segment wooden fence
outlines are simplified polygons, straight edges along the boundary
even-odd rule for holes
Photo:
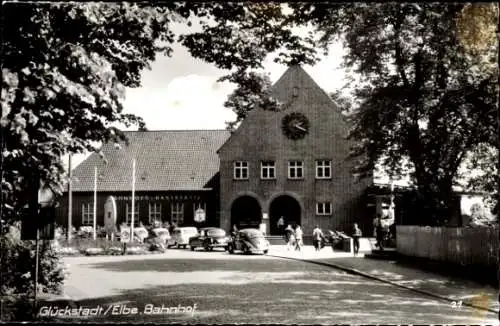
[[[496,268],[498,265],[499,233],[498,227],[494,228],[474,228],[440,227],[404,226],[397,226],[397,252],[403,255],[430,259],[450,263],[458,264],[464,266],[483,266]]]

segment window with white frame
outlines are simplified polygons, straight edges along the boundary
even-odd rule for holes
[[[273,161],[262,161],[261,164],[261,179],[274,179],[276,178],[275,169],[275,162]]]
[[[316,214],[319,215],[331,215],[332,213],[332,206],[330,202],[318,202],[316,205]]]
[[[162,216],[161,211],[161,207],[162,209],[161,203],[157,202],[150,202],[149,205],[149,223],[152,224],[156,221],[161,221]]]
[[[183,223],[184,219],[184,203],[178,202],[173,202],[171,206],[171,221],[177,225],[179,225]]]
[[[235,161],[234,164],[234,179],[240,180],[247,179],[248,179],[249,175],[248,170],[248,162],[246,161]]]
[[[85,226],[93,225],[93,204],[89,203],[83,203],[82,206],[82,225]]]
[[[316,163],[316,178],[319,179],[330,179],[331,177],[331,161],[329,160],[317,160]]]
[[[303,177],[303,162],[301,161],[289,161],[288,164],[288,178],[291,179],[302,179]]]
[[[126,224],[129,225],[131,224],[132,218],[132,205],[131,203],[127,203],[126,208]],[[134,214],[134,226],[138,226],[140,222],[139,219],[139,207],[138,203],[135,203],[134,208],[135,213]]]

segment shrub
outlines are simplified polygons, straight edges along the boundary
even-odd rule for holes
[[[69,256],[74,255],[78,255],[80,252],[76,249],[72,247],[61,247],[56,250],[56,252],[60,255]]]
[[[121,255],[123,252],[123,248],[114,246],[113,246],[106,249],[106,254],[113,255]]]
[[[147,251],[141,246],[131,246],[126,248],[126,253],[129,254],[143,254]]]
[[[84,250],[85,255],[101,255],[105,252],[103,248],[88,248]]]
[[[0,286],[0,294],[2,298],[1,313],[2,321],[28,320],[32,320],[32,304],[34,279],[33,274],[35,270],[35,255],[36,248],[35,241],[20,241],[20,232],[17,227],[11,226],[9,232],[0,238],[1,246],[1,251],[0,264],[2,280]],[[46,293],[61,294],[63,282],[66,275],[66,271],[61,262],[56,252],[47,241],[41,241],[39,249],[38,290],[39,293]]]

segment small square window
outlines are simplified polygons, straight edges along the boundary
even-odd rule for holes
[[[291,179],[302,179],[303,177],[303,162],[301,161],[289,161],[288,164],[288,178]]]
[[[330,202],[318,202],[316,205],[316,214],[319,215],[331,215],[332,213],[332,206]]]
[[[261,179],[274,179],[276,178],[275,167],[275,162],[273,161],[265,161],[261,162]]]
[[[248,170],[248,162],[246,161],[235,161],[234,164],[234,179],[239,180],[243,180],[248,179],[249,175]]]
[[[319,179],[330,179],[332,174],[331,171],[331,165],[332,165],[330,160],[317,160],[316,163],[316,178]]]

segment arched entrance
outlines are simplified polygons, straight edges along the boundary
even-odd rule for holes
[[[285,223],[285,227],[290,224],[293,228],[294,225],[300,225],[301,221],[301,209],[300,205],[297,200],[290,196],[286,195],[283,195],[276,198],[271,202],[269,210],[270,220],[270,235],[279,235],[280,231],[277,225],[279,219],[282,215]]]
[[[262,218],[262,214],[261,207],[257,199],[250,196],[242,196],[233,201],[231,209],[231,229],[235,225],[240,229],[249,227],[252,228],[258,228]]]

